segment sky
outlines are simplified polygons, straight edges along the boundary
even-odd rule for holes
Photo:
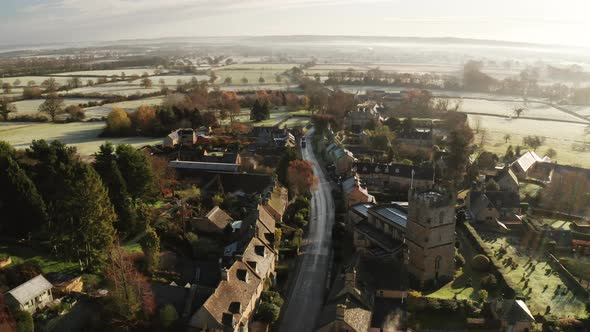
[[[187,36],[325,35],[452,37],[501,40],[590,47],[590,21],[584,18],[590,11],[590,1],[586,0],[391,0],[0,0],[0,45],[90,41],[104,41],[125,39]]]

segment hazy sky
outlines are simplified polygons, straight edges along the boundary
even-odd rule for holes
[[[290,34],[413,36],[439,37],[445,36],[590,46],[590,21],[585,18],[590,12],[590,0],[584,0],[388,0],[0,0],[0,44],[29,44],[42,42],[93,41],[174,36],[285,35]]]

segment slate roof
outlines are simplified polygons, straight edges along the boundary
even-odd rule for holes
[[[393,205],[388,204],[386,205],[379,205],[375,206],[369,210],[369,213],[375,214],[386,220],[390,221],[406,229],[407,221],[407,214]]]
[[[393,239],[390,235],[385,234],[383,230],[379,229],[365,221],[361,221],[356,225],[354,226],[356,230],[372,239],[372,242],[378,243],[381,247],[391,253],[396,251],[402,247],[403,243],[400,241]]]
[[[366,218],[368,217],[368,210],[373,207],[375,206],[375,204],[370,202],[368,203],[359,203],[354,205],[350,207],[350,211],[351,210],[360,216],[362,216]]]
[[[7,292],[9,294],[19,303],[23,305],[48,290],[54,286],[41,275],[39,275],[18,286]]]
[[[520,207],[520,199],[519,194],[514,192],[500,191],[471,191],[470,196],[471,203],[470,208],[471,212],[475,214],[479,213],[482,209],[487,208],[490,204],[494,207],[499,210],[506,209],[512,209]]]
[[[207,213],[205,217],[212,223],[216,225],[218,228],[222,229],[226,227],[229,223],[233,221],[233,219],[223,210],[217,206],[216,206]]]
[[[514,324],[517,322],[521,322],[525,321],[530,322],[536,322],[534,317],[526,305],[523,300],[505,300],[502,304],[502,309],[501,318],[506,321],[510,324]]]
[[[358,174],[387,174],[387,175],[405,178],[412,178],[412,169],[414,172],[414,179],[419,180],[433,180],[434,171],[432,167],[423,167],[411,165],[399,164],[385,164],[369,163],[360,162],[354,163],[353,167]]]
[[[534,151],[528,151],[525,153],[514,162],[513,165],[515,164],[519,166],[524,172],[527,172],[535,163],[539,162],[550,161],[550,159],[546,157],[544,158],[539,157]]]

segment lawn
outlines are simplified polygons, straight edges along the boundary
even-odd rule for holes
[[[130,144],[137,147],[150,144],[156,144],[162,142],[161,138],[132,137],[124,138],[103,138],[97,137],[105,126],[104,122],[77,122],[64,124],[44,123],[8,123],[4,122],[0,124],[0,139],[9,142],[17,149],[28,147],[33,139],[60,140],[66,144],[76,146],[79,153],[83,156],[89,156],[98,151],[99,146],[107,141],[117,144]]]
[[[310,120],[310,118],[308,117],[294,117],[296,116],[292,117],[284,123],[283,124],[284,127],[291,128],[299,126],[302,127],[308,124]]]
[[[50,257],[47,253],[47,250],[38,250],[25,246],[4,243],[0,243],[0,256],[5,255],[12,257],[12,266],[26,262],[30,262],[35,263],[40,266],[44,274],[55,272],[73,271],[79,269],[78,263],[74,262],[63,262]]]
[[[578,317],[586,317],[585,306],[586,300],[581,297],[576,295],[569,288],[564,295],[563,290],[567,289],[566,282],[557,271],[552,270],[544,257],[536,255],[527,255],[516,238],[505,238],[490,234],[481,236],[495,254],[501,246],[507,249],[507,253],[504,257],[511,257],[519,266],[514,270],[508,267],[502,267],[501,271],[509,284],[514,288],[518,296],[523,296],[532,313],[544,313],[547,306],[551,305],[551,312],[561,317],[571,316]],[[524,289],[524,283],[523,276],[529,279],[528,288]],[[527,262],[532,262],[533,266],[527,266]],[[558,286],[560,286],[559,292],[555,292]]]
[[[274,126],[282,121],[290,118],[292,113],[285,111],[271,111],[269,119],[258,122],[254,122],[253,120],[250,120],[249,110],[244,109],[240,115],[234,117],[234,122],[239,122],[250,125],[255,127],[266,126]],[[229,125],[231,120],[228,118],[221,121],[222,125]],[[307,121],[310,119],[302,118],[300,119],[306,119]]]
[[[486,129],[487,133],[487,138],[484,147],[488,151],[502,155],[504,154],[508,145],[523,145],[522,141],[525,136],[536,135],[546,138],[544,144],[537,149],[537,153],[542,155],[547,149],[552,148],[557,151],[557,155],[553,160],[561,164],[572,165],[578,165],[584,167],[590,167],[590,151],[583,152],[579,151],[574,151],[571,147],[575,144],[581,144],[590,139],[585,133],[585,129],[588,125],[582,124],[526,119],[513,119],[481,115],[469,115],[468,117],[471,127],[474,128],[477,120],[481,121],[481,128]],[[507,143],[503,138],[506,134],[511,136]],[[476,137],[476,143],[480,144],[480,133]]]

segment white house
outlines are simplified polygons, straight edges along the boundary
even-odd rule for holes
[[[6,301],[11,305],[32,313],[39,309],[43,308],[53,301],[52,291],[53,285],[41,275],[38,276],[24,283],[9,291],[5,295]]]

